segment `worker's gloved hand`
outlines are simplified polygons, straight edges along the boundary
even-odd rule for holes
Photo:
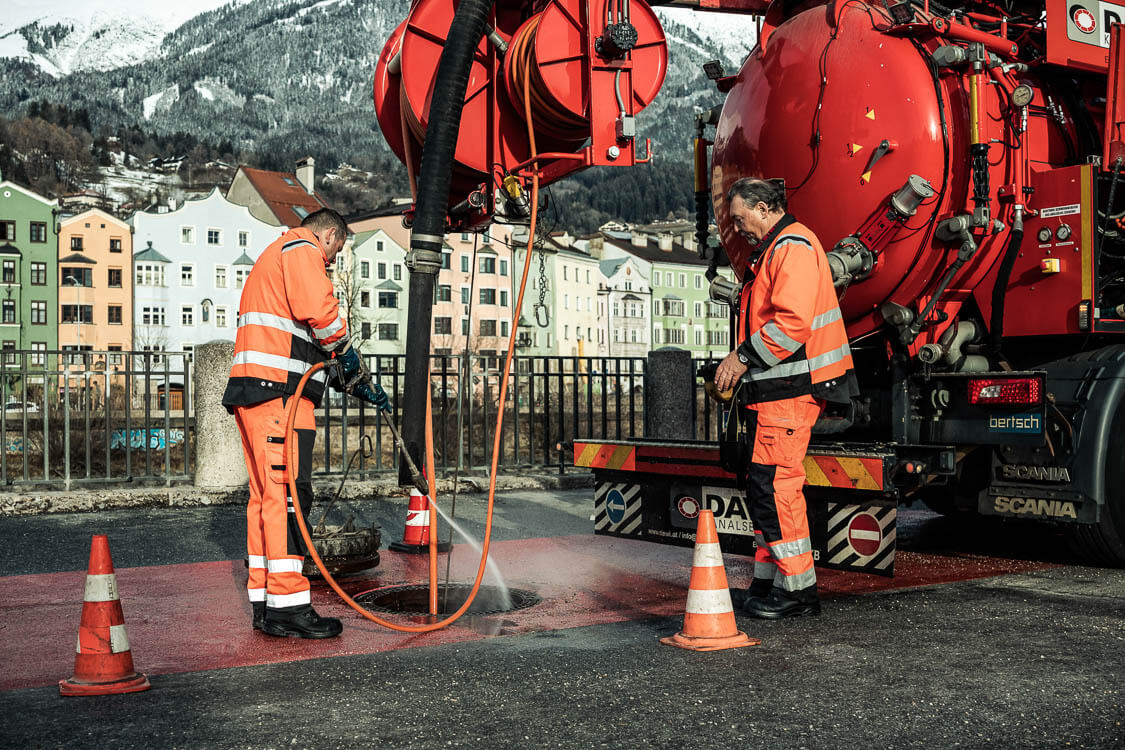
[[[374,383],[369,379],[357,384],[350,392],[354,396],[386,412],[391,412],[391,405],[388,396],[384,390],[378,383]]]
[[[370,376],[359,354],[350,344],[346,343],[342,349],[337,351],[333,363],[333,372],[337,387],[340,391],[351,393],[358,384],[364,381],[370,381]]]

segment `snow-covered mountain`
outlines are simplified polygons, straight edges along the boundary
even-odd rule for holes
[[[166,36],[191,18],[225,4],[231,0],[179,0],[158,4],[150,0],[87,0],[81,3],[74,0],[1,0],[0,8],[0,57],[30,62],[46,74],[57,77],[80,71],[107,71],[143,62],[159,55]]]

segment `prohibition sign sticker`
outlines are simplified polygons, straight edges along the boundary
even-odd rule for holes
[[[688,519],[694,519],[698,517],[700,506],[699,502],[695,498],[688,496],[682,496],[677,502],[677,509],[682,516]]]
[[[1095,30],[1097,22],[1094,14],[1086,8],[1079,7],[1074,10],[1072,17],[1073,21],[1082,33],[1091,33]]]
[[[849,544],[858,555],[866,557],[873,555],[878,551],[882,541],[882,533],[879,523],[875,517],[869,513],[858,513],[849,521],[848,536]]]

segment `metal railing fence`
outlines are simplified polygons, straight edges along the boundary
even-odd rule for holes
[[[4,484],[51,485],[66,490],[79,483],[136,482],[161,482],[165,484],[192,479],[193,423],[191,412],[191,363],[189,354],[137,351],[4,350],[0,356],[0,395],[3,403],[0,424],[3,448],[0,452],[0,480]]]

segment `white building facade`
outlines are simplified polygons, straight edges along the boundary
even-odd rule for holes
[[[334,281],[337,293],[344,308],[352,342],[365,354],[373,355],[405,354],[409,275],[404,263],[406,251],[383,229],[357,234],[343,264],[337,261]]]
[[[217,339],[234,340],[241,290],[255,260],[287,228],[273,226],[254,218],[246,207],[229,203],[216,188],[206,198],[187,202],[178,209],[164,213],[137,212],[132,218],[134,233],[134,346],[136,350],[192,353],[198,344]]]

